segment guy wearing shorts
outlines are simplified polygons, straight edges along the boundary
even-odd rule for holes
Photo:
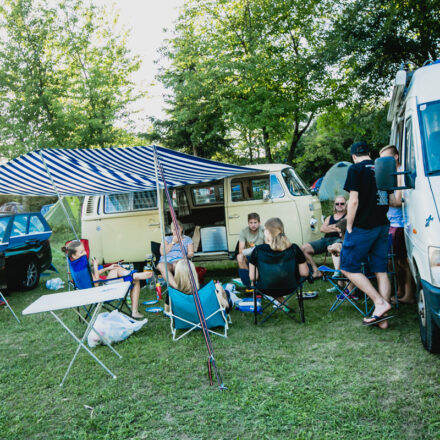
[[[388,194],[377,189],[375,180],[374,163],[370,158],[368,145],[363,141],[352,144],[351,153],[354,164],[350,166],[344,188],[350,195],[347,210],[347,229],[341,252],[341,270],[346,277],[362,291],[366,293],[374,303],[374,310],[371,317],[364,319],[363,324],[368,325],[376,324],[383,329],[388,328],[387,313],[391,308],[390,302],[391,288],[387,273],[388,259],[388,239],[389,223],[387,218],[388,204]],[[368,262],[369,269],[377,275],[378,291],[362,272],[362,263]]]

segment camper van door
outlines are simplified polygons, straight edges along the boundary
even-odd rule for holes
[[[299,219],[299,214],[295,202],[286,195],[286,190],[281,183],[275,174],[260,174],[252,176],[244,176],[225,179],[225,192],[226,218],[228,233],[228,246],[230,250],[234,250],[238,241],[241,230],[247,226],[247,217],[249,213],[258,213],[261,219],[262,224],[271,217],[279,217],[284,222],[286,233],[290,240],[296,243],[302,243],[302,232]]]

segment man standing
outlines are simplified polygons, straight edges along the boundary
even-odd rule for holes
[[[388,195],[386,191],[378,191],[375,180],[374,164],[369,155],[370,151],[368,145],[363,141],[352,144],[351,153],[354,164],[350,166],[344,188],[350,194],[347,209],[347,229],[341,252],[341,270],[346,277],[362,291],[366,293],[374,303],[374,310],[371,317],[363,319],[364,326],[377,324],[382,329],[388,328],[387,313],[391,308],[390,302],[391,288],[387,273],[388,259],[388,239],[389,223],[387,218],[388,206]],[[362,263],[367,262],[368,257],[369,269],[377,275],[378,291],[362,272]]]
[[[248,226],[243,229],[240,234],[239,239],[239,244],[237,258],[239,269],[248,269],[248,258],[251,253],[256,245],[264,244],[264,229],[261,225],[259,213],[249,213],[248,216]]]
[[[415,288],[409,266],[404,234],[404,223],[402,205],[402,190],[396,190],[390,197],[390,207],[387,215],[390,222],[390,228],[389,232],[392,237],[393,250],[396,258],[396,273],[399,302],[407,304],[415,304],[414,292]],[[394,145],[388,145],[380,150],[380,157],[393,157],[396,162],[396,167],[397,171],[402,171],[399,161],[399,153],[397,149]],[[398,175],[398,186],[403,186],[403,175]]]

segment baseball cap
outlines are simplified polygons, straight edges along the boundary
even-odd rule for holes
[[[351,146],[351,154],[354,155],[358,155],[369,154],[370,150],[366,142],[364,141],[358,141],[360,142],[353,143]]]

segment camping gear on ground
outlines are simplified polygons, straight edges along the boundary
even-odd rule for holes
[[[343,161],[345,162],[339,162],[335,164],[328,170],[323,179],[319,189],[318,195],[320,201],[330,200],[334,200],[336,196],[341,195],[348,196],[348,193],[344,189],[343,190],[349,167],[351,163]]]
[[[201,329],[201,323],[196,308],[193,295],[189,295],[181,292],[171,287],[168,289],[170,305],[170,323],[173,340],[177,341],[194,330]],[[226,338],[229,326],[226,312],[224,307],[222,307],[217,296],[214,281],[211,281],[198,291],[198,293],[205,318],[205,323],[209,333],[215,334]],[[224,332],[220,333],[211,329],[223,326]],[[177,330],[185,330],[183,334],[177,336]]]
[[[132,333],[138,331],[147,323],[148,319],[136,320],[125,315],[115,310],[111,312],[104,312],[99,314],[93,326],[94,331],[90,332],[87,339],[89,347],[94,347],[102,342],[102,338],[106,339],[109,344],[127,339]]]
[[[64,280],[63,282],[61,278],[54,278],[46,281],[46,288],[50,290],[57,290],[64,287]]]
[[[318,297],[318,291],[303,291],[303,299],[305,300],[310,299],[314,299]]]
[[[207,272],[207,269],[203,267],[199,266],[196,266],[195,268],[196,270],[200,286],[204,284],[204,278]]]
[[[145,310],[146,312],[159,314],[159,313],[163,312],[164,308],[160,306],[154,306],[152,307],[147,307]]]
[[[0,290],[0,301],[3,301],[5,306],[7,307],[19,324],[21,322],[15,313],[12,308],[9,304],[5,297]]]
[[[242,299],[235,303],[235,308],[238,310],[242,312],[248,312],[253,313],[255,309],[254,297],[247,297]],[[257,299],[256,303],[257,309],[257,313],[261,314],[262,312],[262,302],[261,297]]]
[[[129,282],[118,283],[87,289],[80,291],[69,291],[41,296],[24,310],[21,314],[25,315],[48,312],[57,320],[76,342],[78,346],[76,351],[61,382],[60,386],[62,386],[69,373],[72,366],[81,348],[82,348],[109,374],[114,378],[116,377],[91,351],[84,343],[91,331],[103,304],[108,301],[121,300],[125,295],[130,286]],[[72,309],[82,320],[86,322],[77,309],[81,307],[89,306],[94,305],[94,311],[89,321],[86,329],[81,339],[76,336],[67,326],[55,312],[56,310]],[[111,346],[105,338],[101,336],[101,340],[120,358],[120,354]]]

